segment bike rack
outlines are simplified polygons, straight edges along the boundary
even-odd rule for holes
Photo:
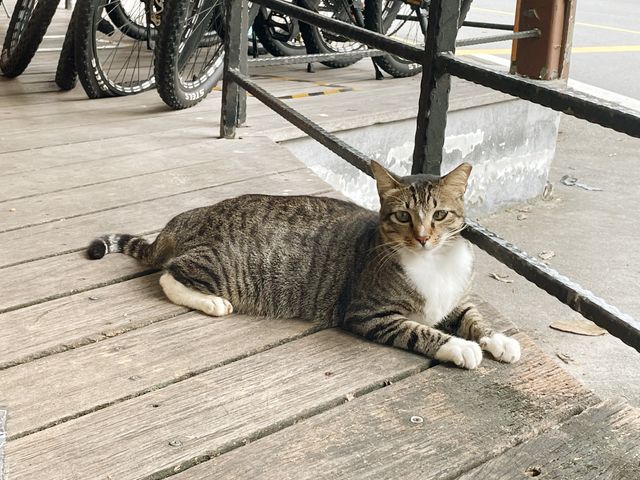
[[[388,52],[423,65],[412,172],[440,175],[451,75],[464,79],[635,137],[640,137],[640,115],[617,104],[605,103],[599,98],[543,82],[501,72],[454,57],[461,0],[431,0],[429,7],[429,21],[424,50],[356,26],[331,19],[280,0],[252,0],[257,3],[313,25],[362,43],[381,52]],[[248,27],[247,0],[226,0],[225,64],[220,136],[234,139],[236,127],[246,121],[246,91],[351,164],[370,176],[370,159],[269,93],[247,76],[247,41],[245,33]],[[468,220],[463,234],[467,239],[510,268],[640,352],[640,322],[619,310],[594,294],[475,222]],[[316,60],[309,54],[302,63]],[[519,33],[533,36],[532,31]]]

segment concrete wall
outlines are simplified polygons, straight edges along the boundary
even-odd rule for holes
[[[512,204],[525,201],[541,194],[545,186],[551,162],[554,155],[559,119],[559,113],[519,99],[450,112],[446,131],[445,152],[442,171],[447,172],[464,160],[474,166],[467,195],[467,214],[473,217],[494,212]],[[374,181],[313,140],[307,137],[281,142],[324,180],[356,202],[366,207],[375,209],[379,207]],[[339,132],[338,137],[401,175],[410,174],[415,130],[415,119],[411,119]]]

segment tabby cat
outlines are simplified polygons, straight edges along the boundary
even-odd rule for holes
[[[418,175],[398,177],[372,161],[371,168],[376,180],[381,206],[379,214],[342,200],[305,196],[286,197],[282,196],[245,195],[182,213],[171,220],[151,245],[142,237],[122,234],[107,235],[93,241],[87,249],[88,258],[99,259],[107,253],[120,252],[133,256],[145,264],[165,270],[159,282],[171,302],[215,316],[228,315],[235,310],[247,314],[315,320],[329,326],[338,325],[370,340],[415,352],[468,369],[476,368],[482,360],[482,348],[503,362],[516,362],[520,356],[520,345],[516,340],[492,331],[476,308],[465,296],[471,281],[473,256],[470,244],[459,235],[464,226],[463,199],[471,166],[463,163],[445,176]]]

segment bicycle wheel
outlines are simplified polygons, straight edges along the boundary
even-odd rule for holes
[[[160,27],[155,50],[156,56],[155,68],[158,92],[165,103],[173,109],[182,109],[192,107],[204,99],[222,76],[223,70],[224,47],[222,34],[224,17],[223,0],[165,0],[163,22]]]
[[[259,11],[253,24],[253,28],[260,42],[264,47],[267,52],[275,56],[281,56],[304,55],[306,50],[297,20],[276,11],[262,8]]]
[[[301,22],[300,28],[308,54],[350,52],[366,48],[361,44],[347,38]],[[362,13],[361,0],[296,0],[297,5],[303,7],[334,19],[357,25],[364,21],[356,17]],[[320,62],[325,65],[334,68],[342,68],[356,63],[359,59],[341,59]]]
[[[365,24],[366,28],[386,35],[400,41],[424,49],[429,0],[423,0],[420,6],[408,3],[407,0],[365,0]],[[391,54],[375,58],[376,64],[383,70],[394,77],[406,77],[416,75],[422,71],[421,65]],[[462,0],[458,29],[462,24],[471,6],[471,0]]]
[[[65,36],[60,56],[58,62],[55,77],[55,82],[61,90],[70,90],[74,88],[77,82],[77,73],[75,65],[75,56],[74,29],[75,19],[77,16],[76,9],[74,8]]]
[[[78,77],[89,98],[129,95],[152,89],[155,85],[153,44],[157,35],[154,12],[148,12],[143,0],[79,0],[76,6],[77,16],[74,28],[75,58]],[[118,10],[124,10],[129,21],[123,22],[114,22],[110,14]],[[140,29],[136,30],[137,34],[133,35],[130,26],[144,26],[144,35]],[[147,23],[148,16],[152,18],[151,22]]]
[[[29,64],[44,36],[58,5],[58,0],[18,0],[16,4],[7,29],[0,58],[0,68],[5,76],[12,78],[21,74]]]
[[[409,4],[402,0],[365,0],[365,27],[370,30],[384,34],[397,40],[424,49],[424,35],[420,21],[426,22],[426,18],[421,20],[420,15],[426,16],[427,12],[419,7]],[[381,57],[375,57],[374,61],[384,71],[396,78],[416,75],[422,71],[422,65],[394,55],[387,54]]]

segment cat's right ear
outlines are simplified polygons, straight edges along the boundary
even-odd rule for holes
[[[370,165],[371,170],[376,181],[378,192],[381,198],[385,196],[387,192],[396,189],[400,188],[400,184],[393,175],[393,174],[388,171],[381,165],[375,161],[371,160]]]

